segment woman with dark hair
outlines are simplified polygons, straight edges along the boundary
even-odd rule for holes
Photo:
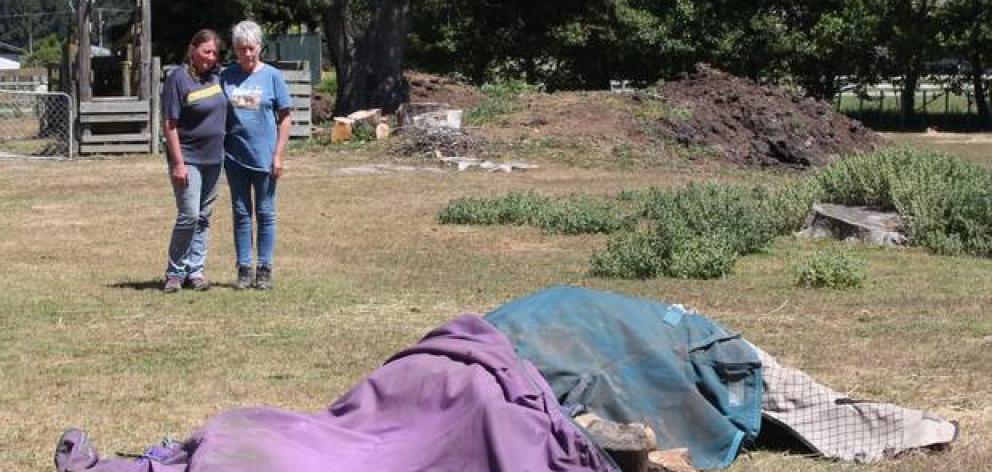
[[[224,142],[226,126],[227,104],[218,76],[218,61],[221,44],[219,36],[213,30],[203,29],[194,34],[188,46],[186,63],[169,74],[162,89],[162,107],[169,173],[177,205],[177,215],[169,246],[164,291],[168,293],[177,292],[186,284],[194,290],[202,291],[210,287],[204,268],[207,252],[210,218],[217,195],[217,185],[224,157]]]

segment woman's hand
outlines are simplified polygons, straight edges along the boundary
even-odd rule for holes
[[[275,179],[279,179],[282,173],[283,167],[283,162],[282,156],[277,154],[278,155],[274,156],[272,168],[272,177]]]
[[[187,172],[184,163],[181,162],[176,165],[170,165],[170,176],[172,181],[174,185],[180,188],[185,188],[188,184]]]

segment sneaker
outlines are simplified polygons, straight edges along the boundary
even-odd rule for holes
[[[251,287],[253,283],[255,276],[252,266],[244,266],[238,265],[238,276],[236,284],[236,289],[241,290],[245,290]]]
[[[272,267],[267,265],[262,265],[258,267],[254,284],[254,288],[261,290],[270,290],[273,288],[272,281]]]
[[[167,276],[163,289],[163,293],[174,293],[179,292],[182,288],[184,278],[176,276]]]
[[[191,289],[195,291],[207,291],[210,287],[210,283],[206,277],[202,275],[187,278],[187,281]]]

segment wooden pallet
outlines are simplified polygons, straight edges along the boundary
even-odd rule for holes
[[[311,134],[312,115],[311,110],[312,88],[310,71],[308,61],[285,61],[270,63],[281,71],[288,86],[293,105],[291,115],[292,128],[290,138],[309,138]]]
[[[111,98],[101,99],[97,98],[92,100],[79,103],[79,154],[147,153],[152,152],[152,143],[150,101],[133,98]]]

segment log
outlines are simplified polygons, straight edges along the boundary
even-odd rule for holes
[[[352,119],[341,117],[334,118],[334,124],[331,133],[331,142],[335,144],[346,142],[352,139],[353,129],[353,123]]]
[[[371,129],[375,129],[381,120],[381,109],[371,109],[369,110],[360,110],[352,113],[347,116],[348,119],[352,120],[352,127],[366,126]]]

